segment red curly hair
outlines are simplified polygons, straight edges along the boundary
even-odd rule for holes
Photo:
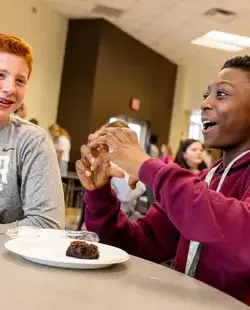
[[[13,54],[22,57],[26,62],[29,68],[29,77],[30,75],[32,70],[33,64],[33,59],[32,48],[23,40],[17,37],[10,35],[2,33],[0,33],[0,52],[4,52]]]

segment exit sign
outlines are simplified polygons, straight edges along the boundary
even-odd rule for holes
[[[131,109],[135,111],[139,111],[140,109],[140,100],[136,98],[132,98],[131,101],[130,105]]]

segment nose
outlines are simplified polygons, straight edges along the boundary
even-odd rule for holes
[[[213,100],[209,95],[208,97],[204,99],[201,105],[201,109],[202,111],[211,110],[213,109]]]
[[[198,150],[197,154],[200,156],[202,156],[203,152],[202,150]]]
[[[4,79],[1,84],[2,85],[2,89],[5,94],[8,95],[13,95],[11,94],[15,93],[16,89],[15,84],[15,80],[11,77],[7,77],[9,78]]]

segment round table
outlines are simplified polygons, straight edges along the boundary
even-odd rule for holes
[[[48,267],[31,263],[5,250],[4,243],[9,239],[4,236],[0,236],[0,255],[1,277],[0,285],[1,299],[1,309],[35,310],[67,310],[71,309],[104,310],[130,310],[141,309],[146,310],[150,309],[157,310],[167,309],[172,310],[240,310],[249,309],[247,306],[220,292],[202,283],[162,266],[138,258],[132,257],[127,263],[100,270],[71,270]]]

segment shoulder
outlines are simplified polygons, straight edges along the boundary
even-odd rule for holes
[[[58,138],[59,142],[69,142],[70,141],[68,137],[67,139],[67,137],[62,135],[63,136],[61,136]]]
[[[12,116],[11,119],[10,126],[12,126],[12,132],[14,132],[14,134],[18,148],[19,151],[27,153],[29,151],[54,148],[52,140],[46,131],[40,127],[36,125],[24,120],[14,116]]]
[[[11,116],[11,125],[13,126],[14,130],[16,133],[20,138],[24,138],[37,139],[37,138],[41,139],[45,139],[49,138],[50,139],[48,134],[45,130],[38,126],[27,121],[22,119],[15,116]]]
[[[61,145],[66,145],[64,146],[68,145],[66,146],[70,145],[70,139],[64,136],[60,136],[58,139],[58,143]]]

